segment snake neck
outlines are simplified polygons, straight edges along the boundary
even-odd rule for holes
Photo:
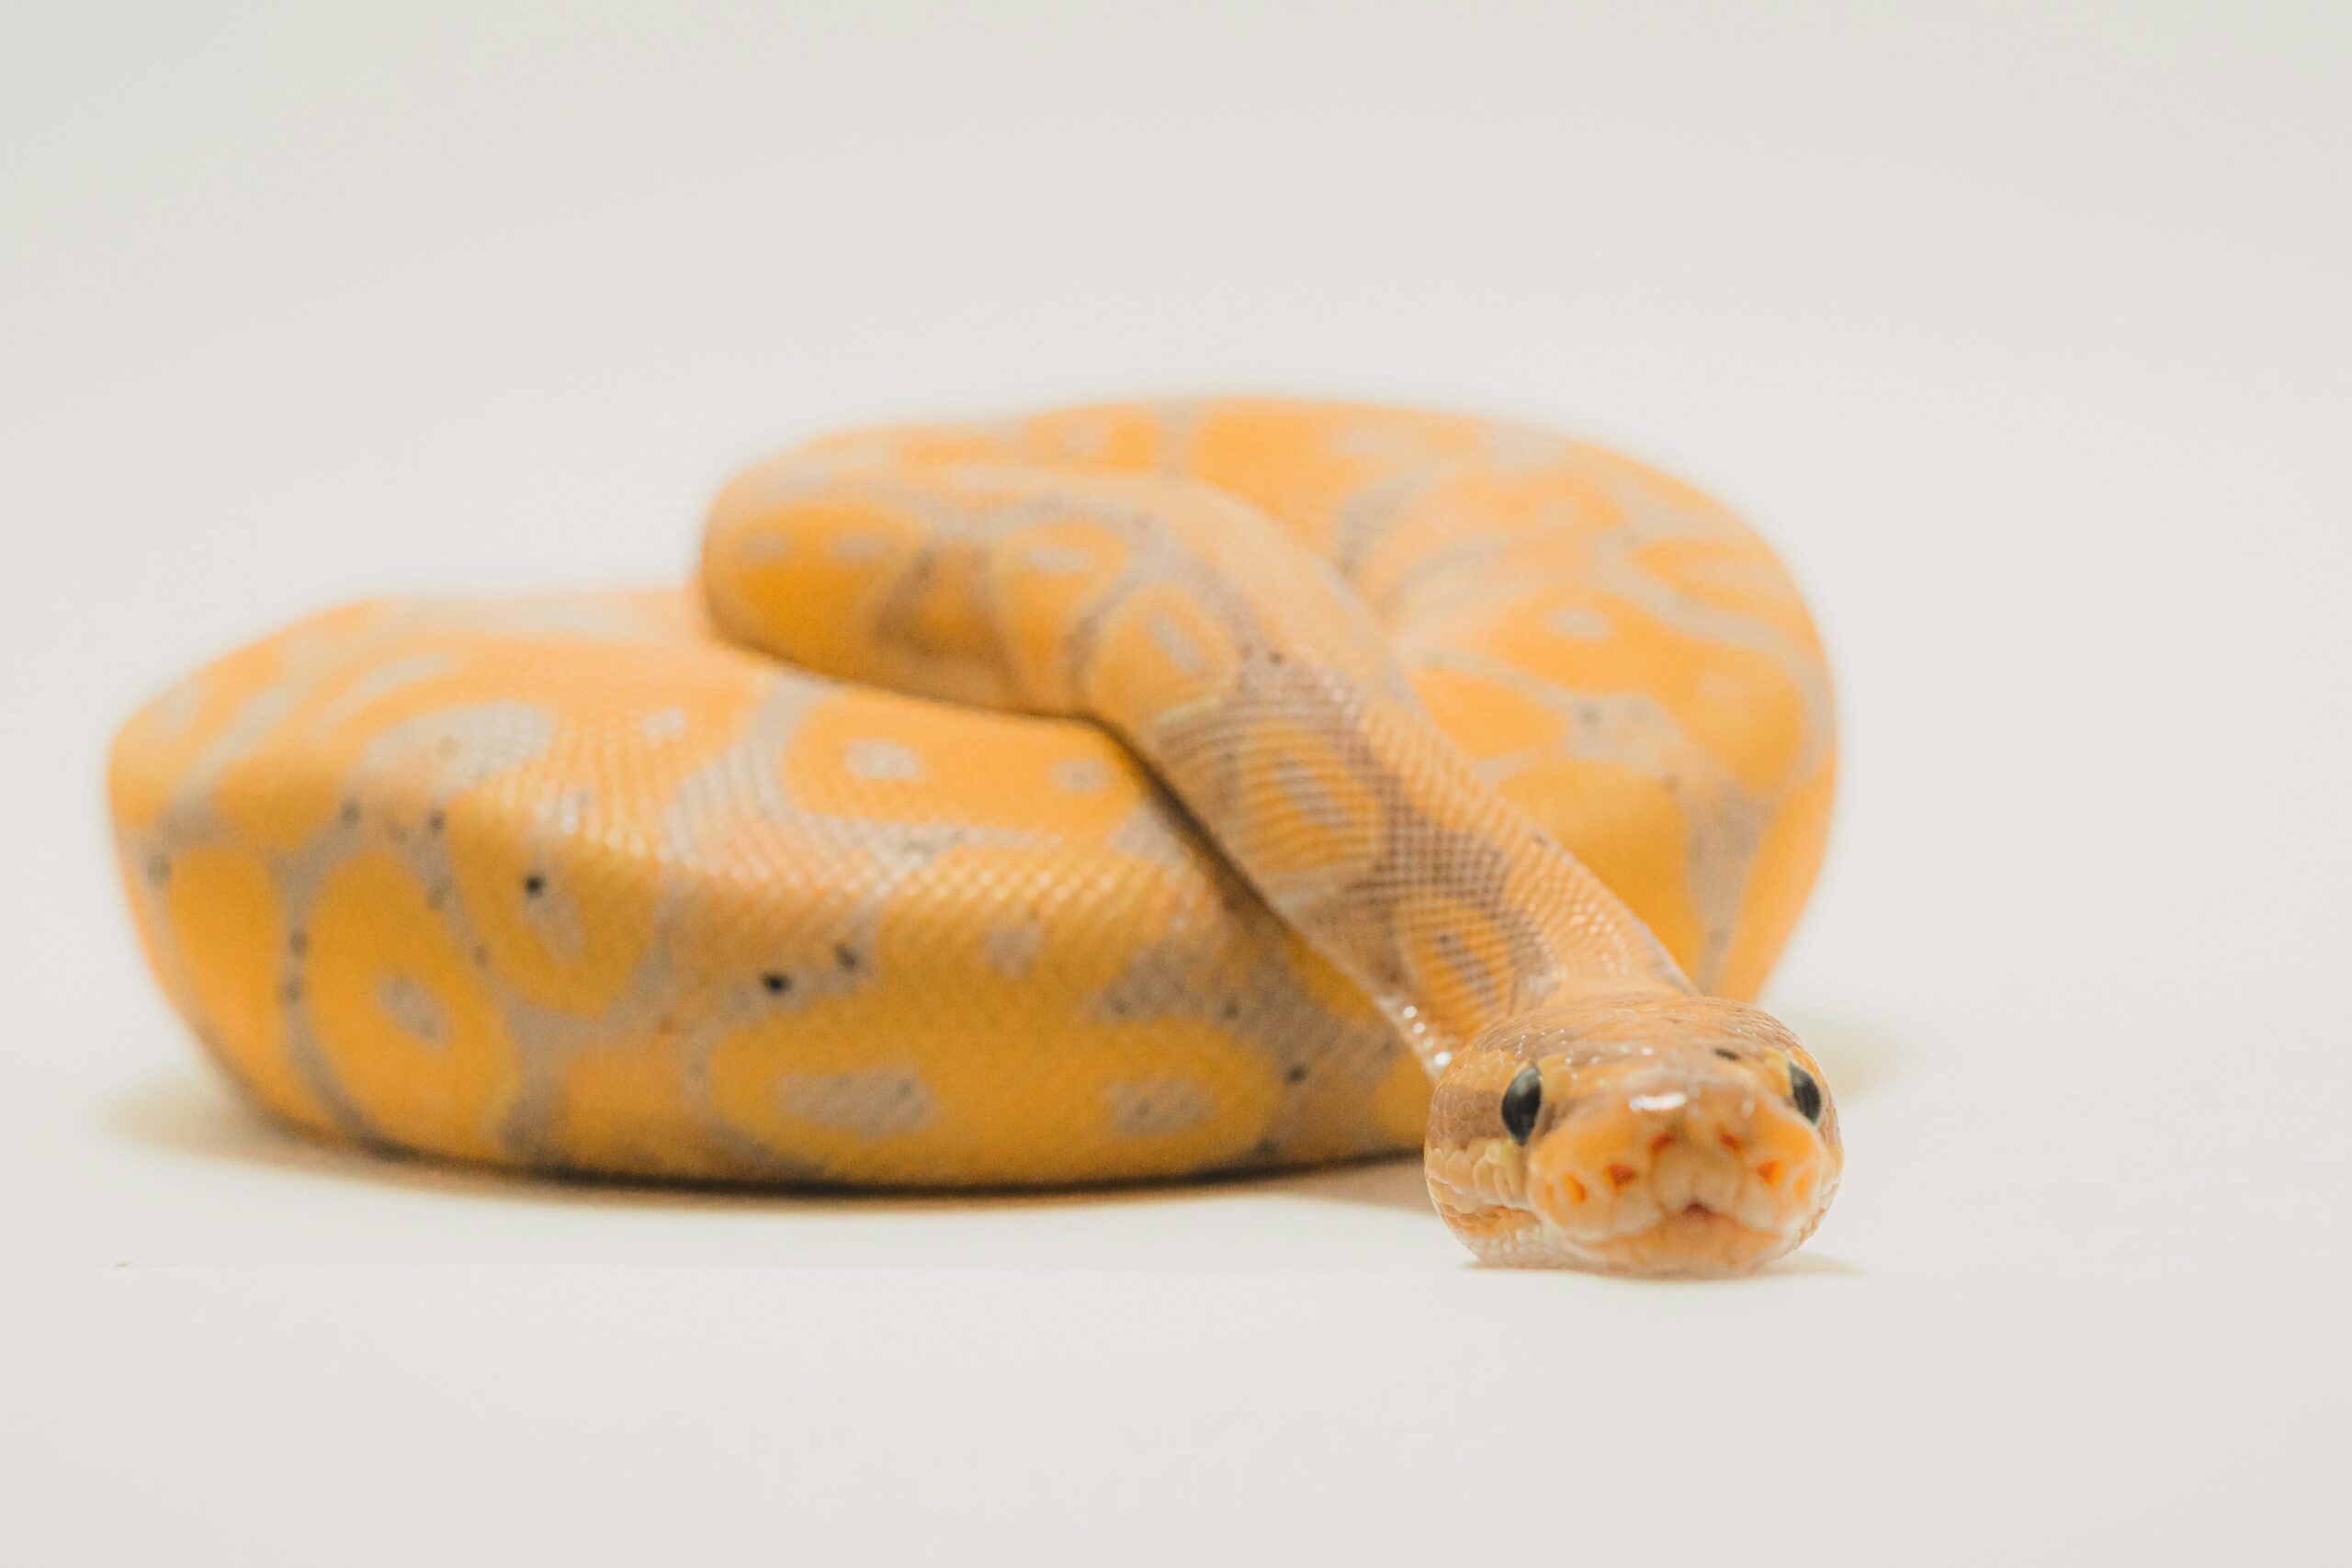
[[[1577,994],[1680,995],[1690,987],[1652,932],[1589,869],[1531,825],[1429,716],[1395,655],[1390,636],[1334,569],[1262,513],[1208,485],[1161,477],[1087,475],[1001,465],[904,468],[814,460],[762,486],[747,520],[718,515],[706,560],[716,619],[741,639],[831,672],[1102,724],[1133,749],[1276,915],[1376,1003],[1433,1076],[1479,1034],[1539,1005]],[[893,556],[899,563],[865,602],[799,591],[765,599],[741,586],[756,562]]]

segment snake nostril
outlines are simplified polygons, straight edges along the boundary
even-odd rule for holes
[[[1636,1179],[1639,1172],[1634,1168],[1625,1164],[1611,1162],[1605,1168],[1605,1173],[1612,1189],[1622,1190]]]

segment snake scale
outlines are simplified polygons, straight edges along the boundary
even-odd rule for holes
[[[898,427],[825,438],[740,474],[712,506],[697,590],[374,601],[323,613],[199,670],[131,717],[114,743],[108,788],[125,883],[146,953],[176,1010],[252,1100],[313,1135],[477,1163],[648,1179],[892,1188],[1060,1185],[1290,1168],[1423,1145],[1434,1205],[1481,1259],[1641,1273],[1737,1272],[1801,1243],[1830,1201],[1843,1157],[1820,1066],[1752,998],[1788,935],[1819,866],[1836,756],[1827,669],[1803,603],[1766,547],[1704,495],[1606,449],[1515,424],[1403,410],[1236,399],[1080,408],[999,422]]]

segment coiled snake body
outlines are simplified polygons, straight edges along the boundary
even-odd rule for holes
[[[323,614],[201,670],[132,718],[115,743],[111,806],[138,929],[174,1005],[254,1100],[312,1133],[477,1162],[684,1179],[917,1186],[1059,1184],[1290,1167],[1396,1149],[1421,1138],[1432,1199],[1486,1259],[1647,1272],[1726,1272],[1786,1251],[1818,1221],[1840,1169],[1836,1122],[1817,1066],[1778,1023],[1747,1005],[1809,890],[1826,828],[1834,750],[1826,668],[1802,603],[1764,546],[1705,497],[1608,451],[1525,428],[1408,411],[1233,400],[1070,410],[1007,423],[894,429],[824,440],[740,475],[713,507],[699,592],[374,602]]]

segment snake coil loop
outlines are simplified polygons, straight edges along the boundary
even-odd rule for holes
[[[1818,1065],[1771,1019],[1745,1005],[1793,924],[1820,858],[1834,772],[1829,683],[1804,607],[1764,546],[1704,496],[1604,449],[1513,425],[1406,411],[1234,400],[1072,409],[1001,423],[904,427],[829,438],[746,471],[713,506],[699,592],[371,602],[324,614],[200,670],[132,718],[116,742],[109,782],[119,852],[142,941],[176,1009],[255,1101],[314,1134],[495,1164],[703,1180],[946,1186],[1069,1183],[1295,1166],[1387,1151],[1420,1139],[1437,1208],[1482,1258],[1658,1273],[1743,1269],[1797,1244],[1829,1201],[1841,1156]]]

